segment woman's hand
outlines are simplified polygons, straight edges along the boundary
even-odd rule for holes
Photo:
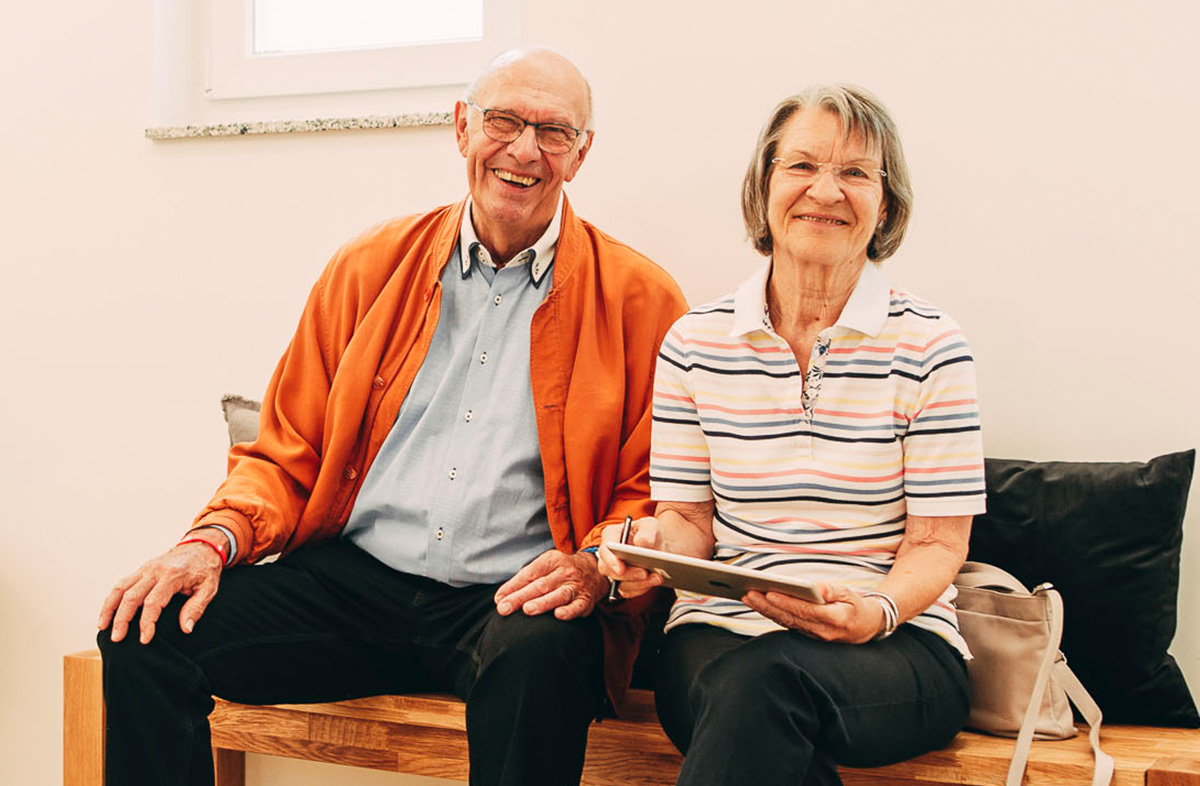
[[[926,517],[909,514],[907,519],[905,533],[887,577],[877,590],[888,594],[896,603],[900,624],[916,616],[936,601],[953,580],[967,555],[972,516]],[[786,628],[794,629],[821,640],[860,643],[872,640],[884,626],[884,612],[877,598],[863,596],[841,586],[817,585],[827,603],[822,606],[779,593],[750,592],[742,599],[749,607]]]
[[[765,617],[789,629],[797,630],[815,639],[851,643],[863,643],[871,640],[883,629],[885,620],[882,606],[875,597],[864,596],[842,586],[818,584],[817,589],[825,600],[826,604],[817,604],[774,591],[766,593],[751,591],[742,598],[742,602]]]
[[[607,547],[612,543],[619,543],[623,525],[615,524],[605,528],[602,534],[602,542],[597,554],[600,574],[612,580],[620,581],[619,594],[625,598],[637,597],[662,584],[662,577],[655,573],[636,566],[628,566]],[[631,526],[629,544],[663,550],[663,541],[662,532],[658,519],[652,516],[635,520]]]

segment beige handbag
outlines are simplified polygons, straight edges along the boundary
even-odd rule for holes
[[[974,657],[968,663],[972,705],[967,727],[998,736],[1017,738],[1005,786],[1020,786],[1033,739],[1066,739],[1076,734],[1070,703],[1074,703],[1091,727],[1089,736],[1095,759],[1092,786],[1110,786],[1115,762],[1100,749],[1101,711],[1068,666],[1059,648],[1062,636],[1063,604],[1060,593],[1048,584],[1039,585],[1031,594],[1017,579],[1001,569],[984,563],[966,562],[956,579],[959,628]]]

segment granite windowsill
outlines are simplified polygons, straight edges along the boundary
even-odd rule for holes
[[[395,115],[379,115],[360,117],[323,118],[303,120],[284,120],[175,126],[153,126],[145,130],[146,138],[158,141],[164,140],[228,137],[256,135],[423,127],[452,125],[453,112],[420,112]]]

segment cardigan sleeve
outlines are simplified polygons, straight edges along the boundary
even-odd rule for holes
[[[618,448],[611,504],[580,543],[581,548],[599,544],[602,527],[622,521],[627,514],[636,518],[652,515],[654,507],[650,497],[650,450],[653,415],[652,405],[654,369],[660,346],[670,327],[687,307],[681,291],[665,272],[654,266],[654,272],[622,306],[625,356],[624,413],[623,438]]]
[[[332,374],[328,348],[331,333],[327,294],[331,265],[312,288],[294,335],[276,367],[263,398],[257,440],[232,446],[228,458],[228,476],[195,520],[193,526],[219,524],[228,528],[237,536],[237,562],[253,562],[282,549],[297,524],[314,485],[320,466],[324,421]]]

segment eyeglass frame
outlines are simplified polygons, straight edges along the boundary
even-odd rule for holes
[[[842,170],[849,168],[857,168],[867,172],[873,172],[878,173],[881,179],[877,182],[868,179],[869,185],[881,185],[883,179],[887,178],[887,171],[881,168],[876,168],[853,164],[839,164],[832,162],[824,162],[810,161],[809,163],[816,167],[816,171],[812,175],[811,179],[815,181],[828,168],[834,176],[836,181]],[[778,155],[770,160],[773,165],[784,163],[787,159]],[[783,174],[795,177],[803,173],[792,172],[786,167],[781,170]],[[795,159],[793,163],[804,159]],[[780,170],[779,166],[774,169]]]
[[[483,117],[483,129],[485,134],[494,141],[510,144],[518,140],[527,126],[534,129],[534,139],[540,151],[553,155],[563,155],[570,152],[584,135],[589,132],[562,122],[555,122],[533,123],[509,111],[495,108],[483,108],[470,99],[466,99],[464,103],[480,112]],[[551,126],[569,129],[576,134],[569,147],[562,151],[554,151],[545,149],[538,134],[539,129],[543,126]],[[521,122],[521,126],[514,137],[508,140],[498,139],[488,133],[486,124],[488,112],[496,112],[504,116],[512,118]]]

